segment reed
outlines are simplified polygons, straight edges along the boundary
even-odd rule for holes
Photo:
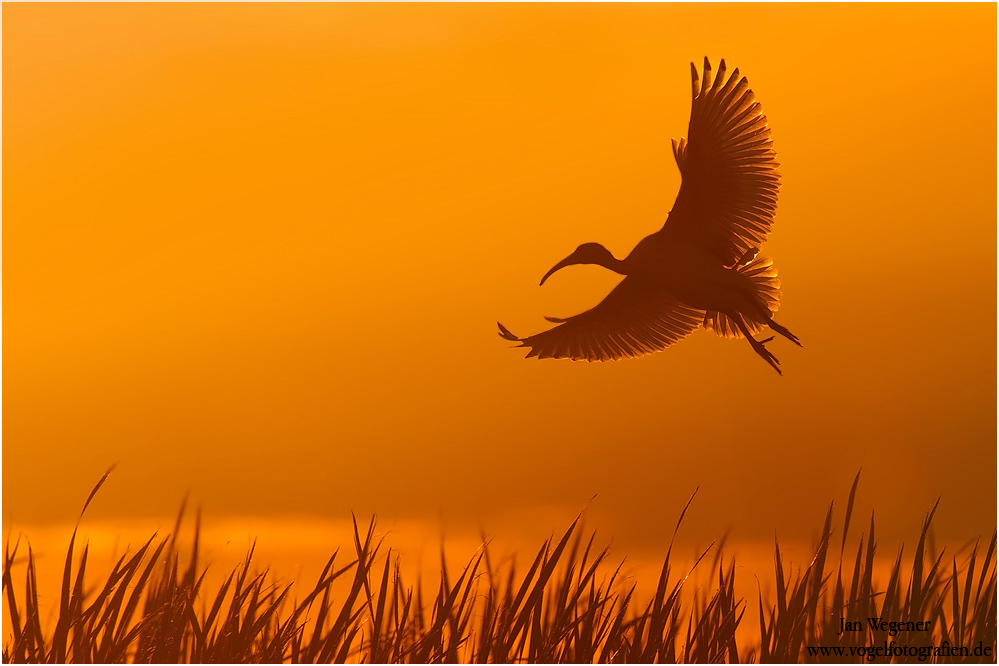
[[[833,505],[829,507],[811,563],[794,574],[787,570],[775,536],[774,598],[741,599],[735,593],[735,560],[723,561],[720,546],[710,545],[688,569],[678,571],[670,542],[653,597],[640,602],[634,586],[623,583],[622,566],[608,563],[608,550],[597,548],[575,519],[559,539],[546,539],[523,574],[512,561],[496,566],[487,541],[452,581],[442,548],[440,585],[427,595],[419,578],[414,586],[404,583],[399,558],[376,537],[374,518],[364,527],[354,519],[352,552],[333,552],[313,587],[302,598],[250,566],[254,548],[215,590],[205,587],[206,568],[199,566],[198,517],[192,549],[182,561],[174,532],[157,543],[157,535],[116,561],[106,579],[87,583],[88,546],[77,554],[75,529],[66,554],[56,617],[50,628],[42,626],[34,555],[29,544],[6,541],[2,577],[7,613],[3,650],[4,662],[167,663],[245,662],[502,663],[665,662],[669,663],[871,661],[848,650],[877,646],[886,639],[882,631],[841,632],[840,618],[884,617],[904,621],[932,621],[932,632],[920,635],[919,643],[990,646],[991,656],[929,657],[928,661],[996,662],[996,532],[983,550],[979,541],[962,557],[928,554],[927,538],[937,505],[927,512],[908,568],[903,570],[903,548],[894,557],[887,586],[880,590],[873,574],[878,559],[874,515],[851,560],[846,551],[859,472],[846,505],[837,564],[833,569]],[[740,629],[746,610],[759,614],[759,635]],[[808,646],[840,647],[844,653],[812,654]],[[106,473],[88,497],[81,515],[107,477]],[[693,495],[681,512],[672,539],[680,528]],[[695,572],[700,583],[696,590],[685,589]],[[895,656],[891,661],[921,661],[915,656]],[[20,587],[15,595],[15,568]]]

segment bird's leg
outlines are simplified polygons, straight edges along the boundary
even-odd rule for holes
[[[773,340],[773,336],[760,341],[757,341],[752,335],[742,320],[741,316],[737,316],[733,318],[752,347],[754,351],[766,361],[782,376],[782,373],[779,367],[780,361],[764,346],[769,342]]]
[[[780,362],[765,346],[767,343],[773,340],[773,336],[757,342],[752,336],[748,336],[748,340],[756,353],[769,363],[778,374],[782,376],[782,372],[779,367]]]
[[[756,311],[763,317],[763,319],[771,329],[785,337],[800,347],[803,346],[798,337],[793,334],[786,328],[776,322],[772,317],[769,311],[751,292],[743,291],[743,294],[753,306]]]
[[[758,255],[759,251],[758,249],[751,248],[742,257],[733,268],[739,268],[737,267],[748,265]]]

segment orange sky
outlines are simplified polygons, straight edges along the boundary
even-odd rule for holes
[[[155,520],[175,512],[186,492],[211,518],[334,519],[377,512],[382,519],[511,531],[563,529],[592,495],[591,525],[629,545],[654,548],[668,541],[676,515],[696,485],[701,489],[686,526],[690,538],[767,541],[774,531],[808,540],[863,465],[859,511],[876,509],[882,539],[912,540],[927,506],[941,494],[937,538],[960,540],[991,532],[996,522],[996,5],[777,5],[7,4],[3,5],[3,522],[21,529],[75,519],[87,493],[111,462],[120,465],[91,508],[92,521]],[[770,345],[785,369],[780,378],[743,343],[701,331],[654,357],[604,364],[528,361],[496,336],[496,319],[523,336],[598,302],[619,278],[597,267],[567,268],[539,289],[540,276],[584,240],[602,242],[620,257],[663,223],[680,183],[668,142],[685,134],[690,101],[689,62],[708,55],[746,73],[770,121],[783,179],[776,225],[763,253],[774,258],[784,285],[779,321],[802,338],[803,350],[780,338]]]

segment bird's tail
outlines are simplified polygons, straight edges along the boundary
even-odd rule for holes
[[[747,329],[754,335],[763,331],[768,325],[768,321],[778,309],[781,292],[776,270],[771,259],[759,255],[747,263],[739,265],[734,268],[744,279],[746,304],[740,313]],[[737,322],[727,315],[716,311],[707,311],[703,323],[704,327],[715,332],[720,336],[728,338],[743,338],[744,336]]]

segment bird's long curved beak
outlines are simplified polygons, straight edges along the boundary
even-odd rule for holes
[[[564,259],[557,264],[551,269],[547,272],[541,280],[539,286],[543,286],[545,282],[549,277],[562,268],[563,268],[574,263],[572,256],[571,256]]]

